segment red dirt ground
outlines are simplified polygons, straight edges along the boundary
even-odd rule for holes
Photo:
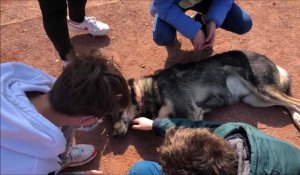
[[[87,15],[92,15],[109,24],[112,29],[107,36],[94,38],[89,35],[70,34],[72,41],[77,51],[88,52],[91,48],[96,48],[116,61],[127,78],[136,77],[153,73],[156,69],[161,69],[179,61],[189,61],[202,58],[201,54],[192,52],[193,47],[187,39],[178,34],[178,38],[182,45],[173,48],[159,47],[152,41],[152,18],[149,13],[150,0],[88,0],[87,9]],[[257,52],[266,55],[277,64],[284,68],[290,73],[293,80],[292,87],[292,95],[300,100],[300,1],[270,1],[252,0],[244,1],[236,1],[253,17],[253,28],[248,34],[240,36],[218,29],[213,53],[217,53],[234,49],[243,49]],[[62,69],[62,64],[52,44],[45,34],[38,4],[36,0],[1,0],[1,63],[11,61],[21,61],[41,69],[54,76],[58,76]],[[162,139],[149,132],[142,132],[130,130],[127,136],[123,138],[112,138],[111,133],[112,121],[107,117],[102,124],[95,130],[87,134],[79,132],[75,133],[74,143],[89,143],[98,145],[99,153],[95,160],[88,164],[71,170],[79,170],[100,169],[106,174],[125,174],[133,163],[140,160],[157,160],[157,154],[156,150]],[[285,109],[281,107],[259,108],[250,107],[243,104],[237,104],[232,106],[219,109],[206,116],[205,119],[226,122],[232,121],[249,123],[269,134],[286,141],[300,148],[300,134],[295,127]]]

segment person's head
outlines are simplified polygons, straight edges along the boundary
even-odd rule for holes
[[[51,107],[56,111],[72,116],[95,116],[100,117],[120,110],[128,106],[130,102],[129,90],[125,79],[112,61],[108,60],[97,51],[93,51],[89,56],[79,56],[73,57],[71,61],[64,69],[62,73],[58,78],[49,93],[49,99]]]
[[[212,133],[208,129],[198,128],[181,128],[177,129],[173,128],[167,131],[163,145],[161,146],[159,150],[162,167],[163,170],[166,175],[199,175],[197,174],[206,175],[226,175],[237,174],[238,163],[237,156],[235,152],[231,147],[223,138]]]

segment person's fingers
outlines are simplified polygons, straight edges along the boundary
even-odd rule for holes
[[[197,44],[195,42],[194,47],[194,51],[197,51]]]
[[[143,130],[145,130],[145,126],[140,124],[136,124],[138,125],[132,125],[132,129]]]
[[[204,49],[204,44],[199,44],[197,47],[197,51],[200,51]]]
[[[203,48],[207,48],[212,47],[212,43],[210,42],[208,42],[204,44],[203,47]]]
[[[208,29],[208,33],[206,38],[206,42],[208,42],[212,40],[214,35],[214,31]]]
[[[194,47],[194,51],[197,51],[197,45],[195,43]]]
[[[94,174],[92,175],[102,175],[103,173],[103,171],[93,170],[90,171]]]
[[[83,174],[86,175],[103,175],[103,171],[95,170],[89,170],[91,171],[87,171]]]
[[[131,123],[135,124],[139,124],[140,123],[140,119],[138,118],[135,119],[131,121],[133,122]]]
[[[199,51],[200,49],[199,45],[196,45],[195,50],[195,51]]]
[[[132,125],[132,128],[135,129],[140,129],[140,125]]]
[[[209,32],[207,36],[205,41],[208,42],[212,39],[212,34]]]
[[[198,51],[201,50],[202,44],[198,42],[196,42],[194,46],[194,51]]]

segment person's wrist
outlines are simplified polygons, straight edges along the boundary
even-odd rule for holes
[[[153,120],[152,120],[148,123],[150,123],[148,130],[153,130]]]
[[[207,20],[207,25],[209,25],[211,27],[217,28],[217,25],[215,21],[211,20],[209,20],[208,22]]]

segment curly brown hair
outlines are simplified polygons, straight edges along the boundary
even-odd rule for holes
[[[91,55],[73,56],[72,57],[71,63],[66,66],[62,73],[58,78],[49,93],[49,99],[53,109],[62,113],[69,115],[84,115],[103,116],[127,107],[130,103],[130,99],[129,92],[126,80],[112,61],[107,59],[97,51],[92,51]]]
[[[222,175],[230,175],[237,174],[238,163],[237,156],[235,152],[227,142],[221,137],[215,134],[211,133],[208,129],[200,128],[172,128],[167,131],[164,143],[159,149],[161,162],[164,173],[168,175]]]

